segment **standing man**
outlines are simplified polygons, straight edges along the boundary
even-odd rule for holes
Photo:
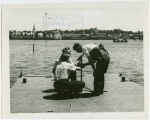
[[[88,59],[89,62],[82,65],[81,67],[83,68],[87,65],[91,65],[92,69],[93,67],[94,84],[94,95],[99,96],[101,94],[103,94],[104,84],[104,75],[107,71],[107,70],[109,63],[110,59],[108,51],[103,47],[103,45],[99,44],[101,45],[93,44],[89,44],[82,46],[81,44],[77,43],[75,43],[73,47],[73,51],[74,50],[79,53],[84,53]],[[96,67],[95,69],[94,61],[98,62],[96,63]]]

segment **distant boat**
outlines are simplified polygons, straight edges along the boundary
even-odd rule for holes
[[[123,38],[117,39],[119,38],[114,38],[113,42],[128,42],[127,38]]]

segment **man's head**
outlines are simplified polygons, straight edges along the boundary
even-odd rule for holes
[[[69,60],[70,56],[69,54],[62,54],[61,57],[61,61],[63,62],[67,62]]]
[[[78,44],[80,43],[75,43],[73,47],[73,51],[74,50],[79,53],[82,53],[82,45]]]
[[[69,47],[65,47],[67,48],[63,48],[62,53],[62,54],[66,54],[66,53],[71,55],[71,51]]]

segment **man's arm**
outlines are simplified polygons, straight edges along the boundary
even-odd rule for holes
[[[55,71],[58,64],[58,60],[56,60],[52,71],[55,76]]]
[[[69,63],[65,63],[68,70],[74,71],[77,70],[81,70],[81,68],[73,65]]]
[[[80,71],[82,69],[80,67],[76,67],[76,70]]]
[[[91,57],[90,56],[86,57],[88,58],[89,62],[93,69],[94,72],[95,70],[95,68],[94,63]]]
[[[90,62],[86,63],[82,63],[82,65],[81,65],[80,61],[78,64],[77,62],[77,66],[83,68],[88,65],[91,65]]]
[[[83,67],[82,68],[85,66],[90,64],[93,69],[94,72],[95,70],[95,68],[94,63],[91,57],[90,58],[89,50],[88,52],[87,48],[83,48],[82,51],[86,56],[89,62],[90,63],[83,64]]]

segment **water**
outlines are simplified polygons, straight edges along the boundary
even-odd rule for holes
[[[52,75],[52,68],[54,64],[54,62],[61,54],[62,49],[65,47],[69,47],[72,49],[73,44],[76,43],[86,44],[89,43],[102,43],[104,46],[109,52],[111,60],[110,61],[109,67],[107,73],[114,74],[124,73],[129,74],[131,78],[135,78],[135,82],[142,86],[144,85],[143,73],[143,42],[137,41],[132,41],[132,40],[127,43],[113,43],[113,41],[109,40],[110,41],[100,40],[46,40],[10,40],[10,87],[12,87],[15,82],[18,78],[20,71],[22,71],[24,76],[25,74],[48,75]],[[72,50],[72,59],[74,63],[77,63],[76,59],[81,55]],[[89,67],[85,67],[83,70],[83,74],[92,74],[92,69],[89,65]],[[87,60],[84,56],[83,61],[83,62],[87,62]],[[34,54],[33,51],[33,43],[34,45]]]

